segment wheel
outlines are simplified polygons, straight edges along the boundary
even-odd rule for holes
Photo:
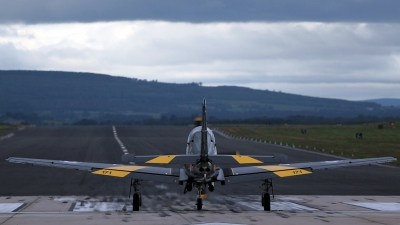
[[[212,192],[214,191],[214,185],[210,183],[208,186],[209,191]]]
[[[268,193],[264,193],[263,196],[263,203],[264,211],[271,211],[271,210],[270,194]]]
[[[197,198],[197,203],[196,201],[197,209],[198,210],[202,210],[202,198]]]
[[[132,204],[133,208],[133,211],[139,211],[140,201],[140,197],[139,193],[134,193],[133,196],[133,200]]]

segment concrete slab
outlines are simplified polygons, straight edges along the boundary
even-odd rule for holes
[[[25,203],[0,203],[0,213],[7,213],[15,211],[23,205]]]
[[[263,211],[257,195],[235,196],[221,196],[215,200],[209,199],[205,210],[199,211],[188,206],[184,200],[174,199],[169,199],[169,206],[161,204],[156,208],[151,200],[159,202],[159,196],[150,196],[143,199],[149,203],[147,207],[142,207],[140,212],[132,212],[129,199],[121,197],[105,196],[92,197],[84,196],[64,196],[58,197],[42,196],[20,197],[0,197],[0,204],[20,204],[27,204],[20,211],[12,213],[0,213],[0,224],[4,225],[19,224],[42,225],[53,224],[70,225],[79,223],[90,224],[111,224],[115,225],[128,223],[143,224],[172,224],[176,225],[185,224],[219,223],[234,224],[294,224],[298,225],[307,224],[319,224],[323,222],[331,224],[382,224],[397,225],[400,220],[400,213],[389,208],[382,208],[381,211],[344,203],[362,203],[396,205],[400,202],[399,196],[276,196],[272,205],[284,205],[288,207],[268,212]],[[182,205],[175,206],[177,202]],[[79,205],[83,202],[83,206]]]
[[[378,211],[395,212],[396,212],[400,211],[400,203],[396,203],[390,202],[391,203],[383,202],[342,202],[346,204],[347,204],[361,207]]]
[[[41,196],[43,197],[39,197],[32,202],[24,208],[24,211],[31,212],[64,212],[69,210],[71,206],[72,203],[68,201],[56,201],[55,202],[54,197]]]

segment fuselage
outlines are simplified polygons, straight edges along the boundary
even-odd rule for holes
[[[217,165],[213,165],[211,161],[203,162],[199,161],[194,164],[189,164],[185,165],[186,173],[188,176],[194,179],[193,182],[206,183],[212,181],[218,174],[216,173]],[[202,137],[202,127],[198,126],[193,129],[189,134],[187,142],[186,153],[188,155],[198,155],[200,160],[201,153]],[[207,134],[206,143],[208,151],[208,155],[217,155],[217,149],[216,144],[215,137],[211,129],[207,128]]]
[[[188,155],[200,155],[201,153],[201,149],[202,133],[201,134],[202,128],[203,127],[199,126],[193,129],[189,134],[187,142],[186,153]],[[211,129],[207,128],[207,137],[208,155],[216,155],[217,151],[215,139],[214,135]]]

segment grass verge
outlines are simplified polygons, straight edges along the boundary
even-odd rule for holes
[[[3,136],[4,136],[11,132],[12,131],[17,129],[23,125],[8,125],[0,124],[0,137]]]
[[[376,157],[391,156],[399,159],[391,164],[400,166],[400,129],[393,127],[388,123],[370,123],[372,124],[352,125],[278,125],[274,126],[268,125],[218,125],[217,127],[224,132],[237,137],[250,138],[285,145],[294,146],[297,148],[306,149],[313,151],[317,151],[352,158],[359,158]],[[356,138],[356,133],[362,133],[362,138]],[[378,124],[383,124],[383,129],[378,129]],[[305,128],[306,134],[300,131]],[[399,125],[400,121],[397,121],[395,124]]]

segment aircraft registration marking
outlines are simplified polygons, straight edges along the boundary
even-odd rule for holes
[[[167,164],[171,162],[176,156],[177,155],[166,155],[164,156],[159,156],[148,161],[146,163],[163,164]]]
[[[307,170],[306,170],[293,167],[283,166],[255,166],[258,168],[267,170],[272,172],[278,176],[281,177],[285,177],[310,174],[313,173]]]
[[[132,172],[142,169],[146,168],[148,167],[142,166],[117,166],[115,167],[110,167],[92,172],[93,174],[109,176],[118,177],[124,177],[131,173]]]
[[[246,164],[259,163],[263,163],[263,162],[249,156],[237,155],[233,155],[232,157],[240,164]]]
[[[109,176],[118,177],[124,177],[130,173],[130,172],[123,171],[119,171],[103,169],[102,170],[98,170],[94,172],[92,172],[93,174]]]

